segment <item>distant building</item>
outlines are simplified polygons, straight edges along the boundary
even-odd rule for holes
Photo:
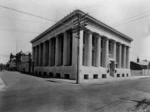
[[[26,72],[30,73],[31,71],[31,65],[32,61],[31,60],[31,53],[23,53],[22,51],[16,54],[16,62],[17,70],[22,72]]]
[[[8,63],[8,70],[14,70],[12,71],[16,70],[16,56],[11,53],[10,55],[10,59]]]
[[[141,60],[138,58],[137,57],[137,61],[132,61],[130,62],[130,66],[131,70],[136,70],[149,69],[149,61],[145,60]]]
[[[129,57],[130,53],[130,46],[132,39],[116,30],[103,23],[89,15],[87,15],[83,12],[79,10],[75,10],[57,23],[31,41],[32,45],[33,59],[35,65],[34,70],[35,74],[44,75],[48,75],[51,77],[63,78],[72,79],[77,79],[78,75],[79,83],[92,81],[99,81],[103,78],[124,77],[130,76],[130,61]],[[81,22],[80,30],[75,28],[77,24],[72,23],[78,20],[78,16],[83,17],[86,22],[86,27]],[[79,30],[80,38],[78,37],[78,32]],[[78,39],[80,40],[78,44]],[[78,60],[80,60],[79,62],[78,64]],[[79,43],[79,47],[78,46]]]

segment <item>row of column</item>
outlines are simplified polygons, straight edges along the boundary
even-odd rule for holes
[[[115,63],[117,68],[129,68],[129,46],[124,46],[126,45],[117,42],[113,40],[108,39],[107,37],[101,36],[98,34],[93,33],[90,31],[84,31],[83,34],[83,49],[82,54],[83,52],[82,61],[82,65],[85,66],[93,66],[100,67],[98,66],[108,67],[109,65],[109,59],[112,58],[114,59]],[[110,48],[108,48],[111,47],[112,51],[111,57],[109,54]],[[111,41],[112,46],[109,46],[109,44]],[[94,44],[94,52],[93,49],[93,42]],[[119,47],[119,50],[117,50],[117,47]],[[94,40],[92,39],[95,38]],[[116,56],[117,55],[119,56]]]
[[[67,31],[63,33],[44,42],[34,47],[33,48],[33,59],[35,63],[35,66],[62,66],[60,65],[70,66],[72,63],[72,32],[69,32]]]

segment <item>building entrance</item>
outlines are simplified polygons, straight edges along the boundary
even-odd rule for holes
[[[114,77],[115,66],[115,62],[114,61],[110,61],[110,76],[113,76]]]

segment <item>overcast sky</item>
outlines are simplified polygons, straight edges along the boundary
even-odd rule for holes
[[[123,33],[132,38],[133,40],[131,47],[131,60],[136,60],[137,56],[141,59],[146,59],[150,60],[150,4],[150,0],[0,0],[0,63],[3,62],[3,63],[7,62],[10,53],[16,54],[14,53],[21,51],[26,52],[31,51],[31,45],[30,41],[45,30],[65,16],[71,12],[76,9],[80,9],[88,13],[92,16],[108,25],[109,25]],[[42,19],[35,17],[31,16],[4,8],[1,7],[3,6],[26,12],[46,18],[51,20]]]

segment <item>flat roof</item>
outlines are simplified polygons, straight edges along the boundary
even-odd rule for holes
[[[38,40],[44,36],[46,34],[51,31],[55,28],[61,24],[65,21],[72,17],[77,15],[78,14],[83,15],[87,14],[80,10],[76,10],[74,11],[59,21],[46,30],[42,33],[36,37],[32,40],[31,39],[31,43],[32,43]],[[97,23],[97,24],[102,26],[107,29],[108,29],[113,32],[117,34],[130,41],[133,41],[133,39],[124,34],[109,26],[100,21],[93,17],[89,15],[86,15],[86,18],[92,21]]]

